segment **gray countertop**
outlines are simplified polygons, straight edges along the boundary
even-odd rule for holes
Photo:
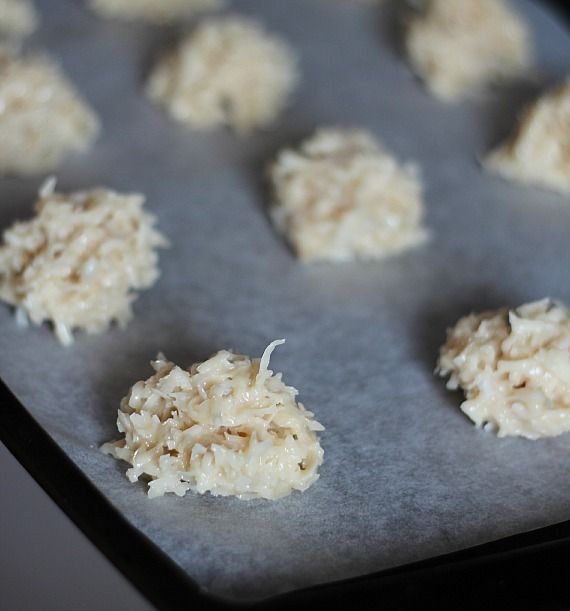
[[[6,611],[32,611],[38,609],[45,611],[95,611],[120,609],[124,611],[150,611],[154,608],[97,549],[55,504],[11,454],[0,442],[0,484],[4,492],[0,508],[0,573],[3,577],[0,592],[0,608]]]

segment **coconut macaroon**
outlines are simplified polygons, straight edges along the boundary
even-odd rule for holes
[[[18,57],[4,53],[0,57],[0,173],[9,173],[25,175],[44,173],[55,169],[69,153],[86,151],[94,141],[99,131],[99,122],[95,114],[81,97],[56,64],[47,58],[38,56]]]
[[[229,126],[239,132],[247,132],[255,128],[266,126],[274,120],[286,105],[288,97],[298,80],[296,57],[289,45],[279,38],[270,34],[256,21],[239,17],[232,16],[206,20],[181,42],[175,50],[162,58],[150,76],[147,85],[147,94],[154,101],[162,105],[176,119],[192,127],[204,129],[222,126]]]
[[[405,39],[406,50],[414,70],[424,81],[431,93],[446,101],[454,101],[497,81],[513,78],[528,71],[532,63],[532,49],[530,33],[524,21],[515,11],[507,0],[422,0],[418,13],[411,17],[407,25]]]
[[[156,373],[146,380],[137,382],[121,402],[117,425],[124,437],[115,442],[104,444],[101,450],[133,465],[127,471],[128,480],[135,483],[141,476],[150,480],[148,494],[152,498],[171,492],[183,497],[187,490],[221,496],[234,495],[241,499],[263,498],[274,499],[284,496],[295,490],[304,491],[318,479],[317,469],[323,463],[323,452],[315,432],[325,430],[296,399],[297,390],[282,383],[281,376],[268,369],[271,352],[285,340],[271,342],[259,360],[225,350],[220,351],[204,362],[182,369],[161,355],[151,364]]]
[[[83,330],[89,333],[103,332],[113,321],[123,325],[132,317],[131,305],[135,297],[133,290],[149,288],[159,276],[156,248],[166,245],[166,240],[154,227],[154,217],[143,210],[144,197],[137,194],[121,194],[105,189],[77,192],[66,195],[54,192],[55,180],[50,178],[42,188],[36,207],[36,216],[28,221],[16,223],[4,232],[0,248],[0,299],[14,306],[20,322],[32,321],[38,325],[45,321],[51,322],[58,340],[66,346],[73,342],[73,330]]]
[[[224,7],[224,0],[89,0],[90,5],[94,11],[105,17],[129,20],[138,20],[161,24],[165,23],[174,22],[182,18],[187,18],[204,11],[215,10]]]
[[[319,130],[297,150],[283,150],[269,169],[274,191],[274,202],[270,213],[278,230],[284,234],[299,259],[306,261],[326,260],[339,262],[354,259],[376,259],[395,254],[422,244],[429,235],[422,225],[423,210],[422,187],[415,165],[401,165],[368,133],[363,130],[326,128]]]
[[[476,425],[496,430],[499,437],[517,435],[531,439],[562,434],[570,430],[570,312],[564,305],[545,299],[521,306],[514,310],[502,309],[471,315],[461,319],[448,333],[447,341],[441,349],[437,370],[441,376],[451,375],[446,387],[453,390],[461,387],[467,397],[460,408]]]
[[[536,101],[522,116],[512,136],[503,144],[489,154],[484,162],[484,166],[489,170],[513,181],[541,186],[561,192],[570,193],[570,78],[568,80]]]
[[[33,4],[30,0],[0,0],[0,37],[4,37],[18,39],[24,38],[34,32],[38,25],[39,19]]]

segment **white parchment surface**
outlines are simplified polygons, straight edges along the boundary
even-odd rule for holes
[[[360,575],[570,519],[570,436],[544,440],[501,439],[476,430],[458,409],[461,394],[448,392],[432,373],[445,328],[470,311],[552,296],[570,302],[570,199],[541,190],[511,185],[481,171],[476,159],[507,133],[518,110],[542,88],[570,73],[570,37],[564,26],[536,2],[514,1],[529,18],[536,38],[540,72],[536,82],[519,84],[458,105],[446,105],[427,95],[401,58],[393,1],[378,8],[344,0],[235,0],[233,9],[257,16],[299,49],[303,81],[289,109],[273,129],[241,139],[224,130],[200,133],[178,126],[144,98],[140,87],[157,51],[173,37],[172,30],[101,20],[72,0],[45,0],[39,4],[44,25],[31,44],[54,55],[102,117],[103,134],[91,153],[70,160],[58,175],[61,191],[97,186],[143,192],[173,246],[161,256],[162,277],[153,289],[143,292],[135,305],[136,317],[128,327],[98,336],[79,335],[72,348],[59,347],[48,327],[20,329],[7,305],[0,307],[0,375],[37,420],[123,515],[185,569],[206,591],[234,600],[252,600],[319,583]],[[148,363],[160,350],[184,367],[224,347],[258,357],[271,339],[288,338],[271,361],[327,430],[320,436],[326,453],[320,479],[310,490],[273,502],[188,495],[148,500],[144,482],[132,486],[124,476],[126,465],[98,452],[98,445],[117,436],[115,422],[118,403],[131,384],[152,374]],[[418,160],[426,183],[427,223],[434,237],[427,246],[386,262],[304,266],[298,264],[267,221],[263,166],[283,145],[294,145],[320,124],[368,127],[402,160]],[[30,216],[40,179],[1,178],[0,183],[0,227]]]

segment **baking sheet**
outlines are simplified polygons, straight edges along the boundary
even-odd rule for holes
[[[254,600],[311,585],[365,574],[570,519],[568,473],[569,435],[535,442],[498,438],[476,430],[457,408],[462,395],[448,392],[432,372],[445,328],[470,311],[551,296],[570,302],[570,199],[540,190],[518,187],[481,172],[475,159],[507,132],[516,112],[542,88],[570,72],[570,37],[544,8],[524,0],[515,3],[532,22],[541,70],[539,78],[460,105],[445,105],[426,95],[401,59],[394,30],[395,2],[378,9],[342,0],[240,0],[233,8],[261,17],[271,29],[284,34],[301,52],[303,82],[290,108],[274,129],[241,140],[224,131],[200,133],[182,129],[144,99],[139,90],[150,61],[172,31],[98,20],[75,1],[47,0],[41,4],[43,27],[32,43],[54,54],[103,118],[103,134],[92,153],[69,161],[58,175],[62,191],[98,185],[143,192],[173,246],[161,256],[162,277],[154,288],[142,293],[135,306],[136,317],[128,327],[98,336],[79,336],[71,349],[58,346],[48,327],[19,329],[8,307],[0,307],[0,375],[35,418],[123,515],[180,565],[204,590],[231,600]],[[257,356],[272,339],[283,337],[289,341],[273,355],[272,363],[327,429],[320,437],[326,454],[320,480],[308,491],[273,502],[199,496],[146,498],[146,484],[129,484],[124,475],[126,465],[98,452],[98,445],[117,436],[115,424],[118,403],[131,384],[151,374],[148,362],[159,351],[184,366],[226,347]],[[427,221],[434,239],[422,249],[384,262],[303,266],[297,263],[266,220],[267,191],[262,178],[263,164],[284,144],[294,144],[320,124],[366,126],[401,158],[420,162],[426,182]],[[0,227],[30,215],[39,179],[0,179]]]

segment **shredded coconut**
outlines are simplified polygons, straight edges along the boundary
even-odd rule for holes
[[[101,450],[132,465],[127,471],[128,480],[135,482],[143,475],[150,479],[148,494],[152,498],[171,492],[183,497],[187,490],[215,495],[234,495],[242,499],[260,498],[276,499],[296,490],[304,491],[318,479],[317,469],[323,463],[323,452],[315,432],[325,430],[296,399],[297,390],[282,383],[281,375],[268,370],[270,356],[275,347],[285,340],[271,342],[261,359],[254,359],[225,350],[220,351],[207,360],[184,370],[159,355],[152,365],[156,373],[145,381],[138,381],[121,403],[117,424],[119,432],[125,435],[121,440],[104,444]]]
[[[0,0],[0,36],[19,39],[28,36],[37,28],[39,20],[33,4],[30,0]]]
[[[43,57],[16,58],[7,54],[0,54],[0,173],[33,174],[48,172],[56,168],[68,153],[87,151],[99,131],[99,122],[93,111],[86,104],[54,63]]]
[[[174,118],[196,128],[208,128],[227,125],[239,132],[245,132],[271,123],[285,106],[288,96],[298,81],[296,57],[288,44],[267,32],[255,21],[237,17],[225,17],[205,21],[191,34],[182,40],[177,49],[163,58],[152,73],[147,85],[147,93],[152,100],[163,105]]]
[[[459,320],[455,327],[449,330],[446,344],[441,349],[437,371],[442,376],[450,375],[447,387],[452,390],[461,387],[467,396],[460,409],[478,426],[497,430],[498,436],[517,435],[531,439],[562,434],[570,430],[570,311],[561,304],[546,299],[521,306],[514,310],[503,309],[470,315]]]
[[[155,249],[166,244],[166,240],[153,227],[155,217],[143,211],[144,196],[134,194],[124,195],[102,189],[74,193],[65,195],[54,192],[55,181],[49,180],[41,190],[34,219],[16,223],[4,232],[0,250],[0,298],[16,307],[19,322],[28,317],[37,325],[49,320],[60,343],[67,345],[73,342],[73,329],[82,329],[90,333],[103,332],[114,320],[123,326],[132,317],[131,304],[135,297],[132,290],[150,287],[159,275]]]
[[[485,161],[486,168],[508,179],[525,183],[538,185],[562,192],[570,193],[570,78],[567,81],[535,102],[523,115],[513,135],[508,141],[488,155]]]
[[[201,12],[219,9],[225,5],[224,0],[89,0],[91,6],[96,12],[105,17],[134,20],[141,20],[156,23],[163,23],[174,22],[181,18],[187,18]]]
[[[357,258],[368,259],[381,258],[417,246],[425,241],[428,234],[421,224],[423,214],[422,187],[416,168],[412,164],[401,165],[366,131],[327,128],[318,130],[314,136],[302,144],[299,151],[283,150],[269,170],[275,193],[272,217],[277,227],[286,237],[299,258],[304,261],[324,260],[341,261]]]
[[[412,66],[433,94],[447,101],[453,101],[496,81],[515,77],[528,71],[532,63],[532,50],[529,30],[520,16],[516,13],[507,0],[423,0],[420,5],[424,8],[411,19],[408,25],[405,43]]]

